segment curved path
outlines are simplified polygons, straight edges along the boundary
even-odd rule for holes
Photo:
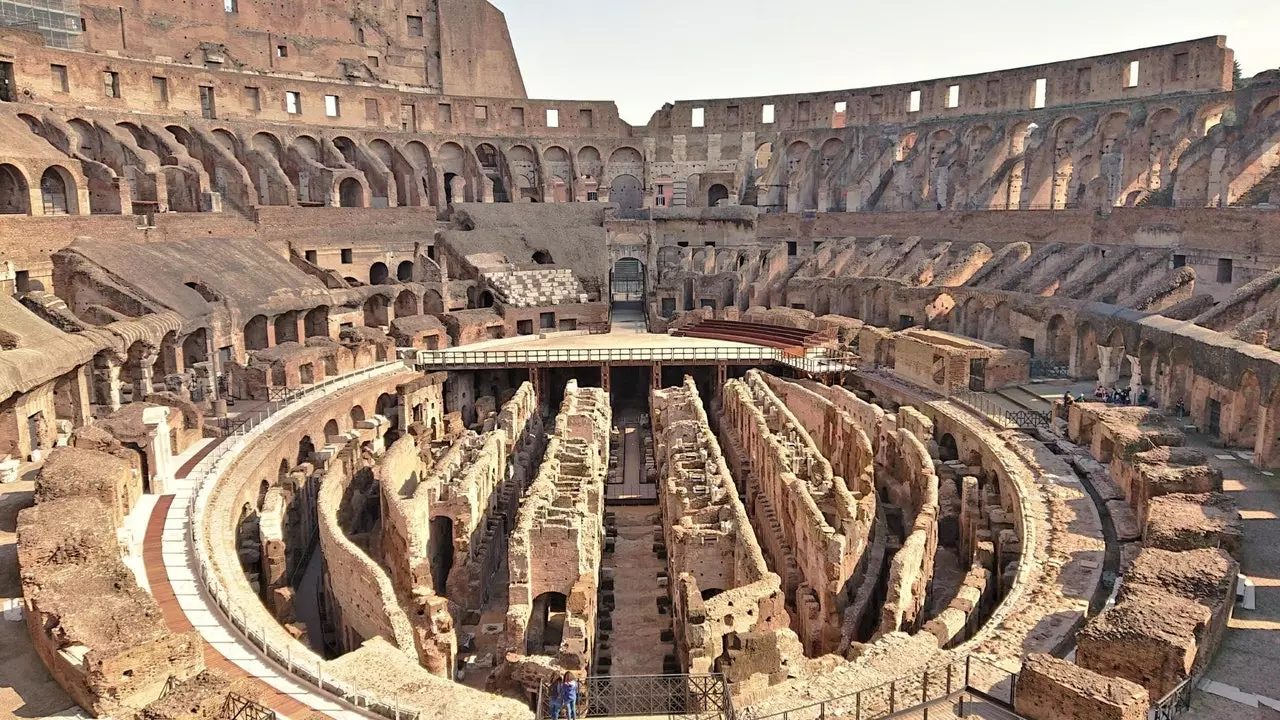
[[[378,716],[365,713],[295,678],[286,670],[268,659],[227,620],[200,585],[189,528],[188,507],[195,500],[200,472],[198,463],[187,463],[171,486],[175,493],[160,497],[148,521],[143,544],[143,561],[149,585],[170,630],[177,632],[196,630],[202,637],[205,665],[232,678],[254,678],[252,694],[281,717],[299,719],[317,714],[341,720],[361,720]],[[325,392],[312,392],[283,407],[288,414],[324,396]],[[348,376],[364,375],[372,378],[380,376],[380,372],[364,369]],[[250,436],[264,431],[273,424],[266,422],[247,432]],[[391,363],[383,367],[389,370],[401,363]]]

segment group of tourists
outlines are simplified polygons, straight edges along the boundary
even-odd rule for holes
[[[556,678],[550,686],[549,694],[550,718],[554,720],[559,720],[563,711],[567,720],[577,720],[577,708],[580,686],[572,672],[566,672],[562,678]]]
[[[1146,406],[1151,405],[1151,398],[1147,388],[1143,386],[1134,401],[1130,387],[1114,388],[1109,388],[1099,383],[1094,393],[1094,401],[1112,404]],[[1083,393],[1073,396],[1070,391],[1065,391],[1063,397],[1063,403],[1068,406],[1078,402],[1085,402],[1086,398]]]

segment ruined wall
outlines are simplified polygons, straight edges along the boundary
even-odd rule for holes
[[[416,660],[418,655],[414,627],[398,600],[396,589],[385,571],[359,546],[348,537],[340,521],[344,514],[344,502],[360,462],[358,448],[349,446],[330,462],[321,485],[317,506],[319,517],[319,545],[330,581],[327,595],[336,613],[344,641],[353,633],[361,640],[380,636],[387,639],[408,656]]]
[[[1064,660],[1041,654],[1033,654],[1025,659],[1018,674],[1015,693],[1017,713],[1031,720],[1145,720],[1150,699],[1145,689],[1130,681],[1102,676]]]
[[[183,681],[199,673],[204,667],[200,641],[195,632],[171,634],[153,597],[138,586],[131,570],[121,561],[112,511],[96,496],[37,494],[37,506],[21,511],[18,520],[18,562],[21,574],[25,616],[35,650],[56,681],[77,703],[96,715],[122,715],[136,711],[161,696],[169,680]],[[51,454],[50,461],[41,472],[40,485],[65,488],[77,484],[75,467],[54,460],[61,454],[82,456],[90,451],[62,448]],[[102,453],[93,453],[92,461],[102,460]]]
[[[730,380],[722,392],[722,442],[729,467],[738,471],[738,479],[744,483],[753,526],[773,567],[779,568],[797,632],[810,655],[816,656],[839,649],[843,616],[856,583],[855,572],[862,566],[868,531],[874,521],[874,500],[869,506],[832,467],[802,423],[774,393],[764,375],[752,369],[744,381]],[[855,468],[864,484],[862,492],[870,492],[870,455],[868,451],[865,466]]]
[[[690,674],[708,673],[715,667],[724,673],[737,702],[752,703],[779,679],[781,668],[803,656],[803,648],[790,626],[781,578],[770,570],[709,422],[692,378],[686,377],[682,386],[650,392],[655,457],[661,479],[660,493],[669,576],[672,580],[672,615],[681,666]]]
[[[510,577],[509,602],[503,641],[509,664],[522,665],[527,658],[536,664],[541,656],[550,656],[552,668],[586,672],[593,654],[598,580],[603,540],[604,485],[608,471],[611,410],[606,392],[598,388],[579,388],[575,380],[570,380],[537,474],[522,498],[510,539],[508,555]],[[559,647],[552,649],[544,645],[545,618],[550,614],[551,593],[561,597],[564,615]]]

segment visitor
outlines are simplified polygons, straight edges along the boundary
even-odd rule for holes
[[[1063,401],[1064,406],[1070,406],[1074,403],[1074,399],[1069,390],[1064,392]]]
[[[548,696],[550,711],[549,717],[553,720],[559,720],[563,702],[564,686],[561,678],[557,676],[551,684]]]
[[[1107,391],[1104,385],[1099,384],[1095,390],[1095,398],[1100,401],[1106,401],[1107,397]]]
[[[1137,403],[1140,406],[1148,406],[1150,402],[1150,396],[1147,388],[1144,386],[1141,390],[1138,396]]]
[[[561,697],[567,720],[577,720],[577,715],[576,708],[579,692],[579,684],[572,672],[565,672],[563,680]]]

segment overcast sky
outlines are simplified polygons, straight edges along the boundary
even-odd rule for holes
[[[626,121],[642,126],[665,102],[854,88],[998,70],[1126,50],[1220,34],[1226,35],[1247,77],[1266,69],[1280,67],[1280,0],[1076,0],[1072,3],[933,0],[870,3],[854,0],[490,0],[505,12],[529,96],[536,99],[615,100]]]

